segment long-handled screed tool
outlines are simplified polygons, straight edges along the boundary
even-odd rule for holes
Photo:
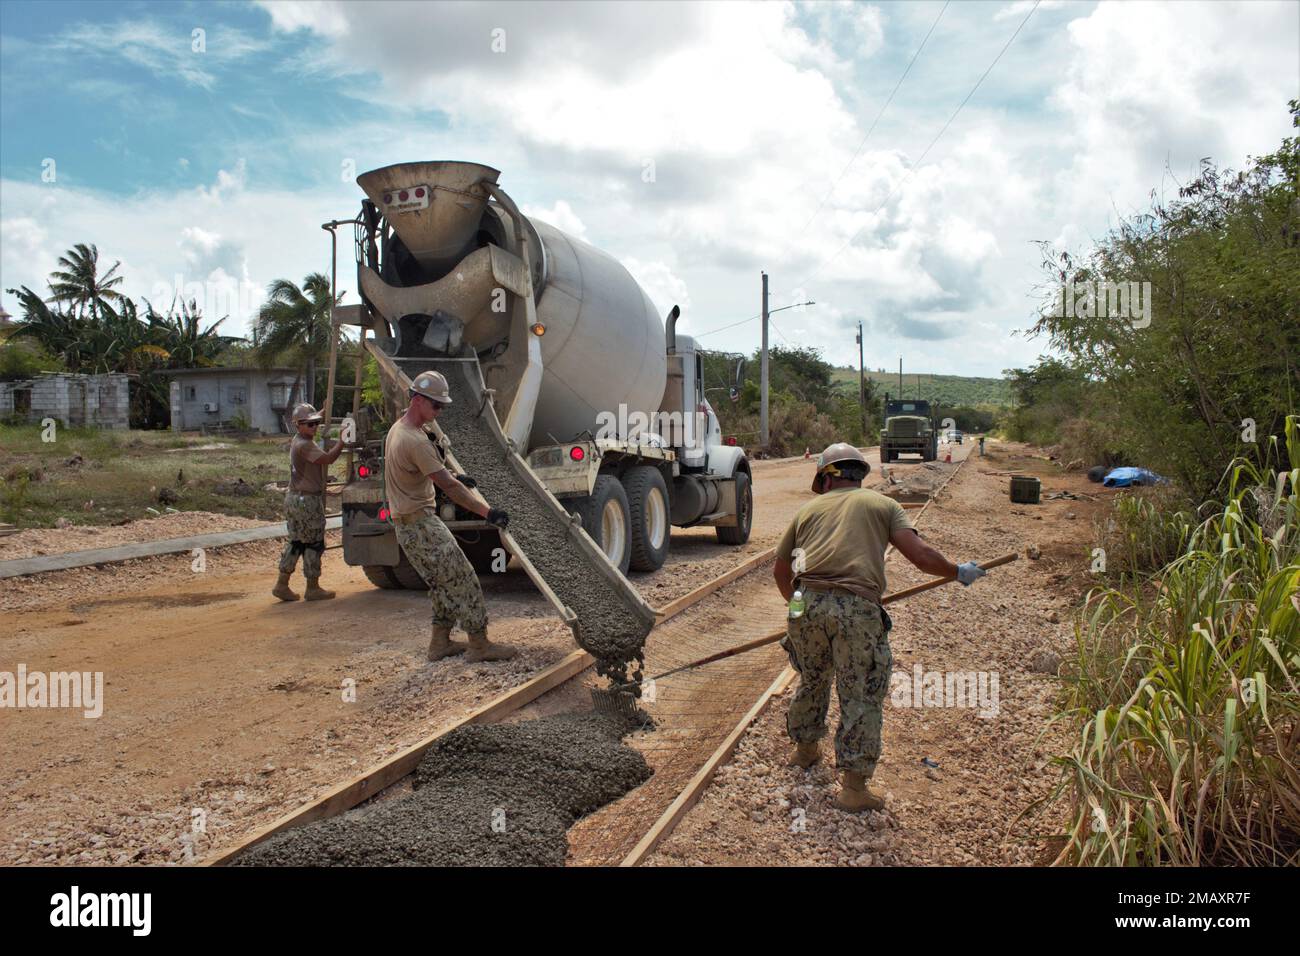
[[[635,720],[638,716],[637,696],[632,689],[638,687],[640,683],[625,683],[591,691],[594,709],[603,714]],[[652,676],[649,681],[658,681],[666,677],[725,659],[777,642],[787,634],[784,628],[765,636],[727,649]],[[887,595],[881,599],[881,604],[886,605],[952,582],[957,578],[939,578]],[[977,565],[985,571],[1016,561],[1019,556],[1015,553],[1010,553]]]

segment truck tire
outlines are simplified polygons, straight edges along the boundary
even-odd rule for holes
[[[599,475],[596,480],[591,495],[575,500],[570,510],[580,516],[583,528],[621,573],[627,574],[630,558],[630,510],[626,493],[617,478],[611,475]],[[606,535],[612,536],[607,543]]]
[[[363,565],[363,571],[372,584],[383,589],[399,589],[403,586],[391,574],[391,567],[384,565]]]
[[[399,587],[410,590],[420,590],[427,591],[429,586],[414,567],[410,563],[404,554],[402,554],[398,565],[387,568],[392,576],[398,583]]]
[[[471,534],[475,535],[474,540],[457,535],[457,542],[479,576],[499,573],[493,568],[494,552],[497,548],[505,549],[498,534],[493,531],[480,530]],[[510,555],[507,548],[507,564]]]
[[[671,528],[667,486],[659,469],[649,466],[639,466],[628,469],[623,475],[622,484],[628,499],[630,512],[630,569],[638,571],[654,571],[662,567],[669,553]]]
[[[738,524],[733,527],[721,526],[714,528],[719,543],[730,545],[743,545],[749,540],[752,525],[753,509],[752,483],[749,474],[739,470],[735,475],[736,497],[738,508]]]

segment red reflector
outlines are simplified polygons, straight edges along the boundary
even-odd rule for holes
[[[423,187],[415,189],[415,194],[416,198],[423,198],[425,194],[425,191]]]
[[[402,190],[398,193],[400,201],[405,201],[409,199],[409,194],[407,190]]]
[[[572,461],[582,461],[585,457],[585,449],[581,446],[575,446],[570,449],[569,454]]]
[[[378,512],[378,516],[381,521],[388,521],[390,517],[390,513],[389,509],[385,507],[381,507]]]
[[[734,446],[737,444],[737,440],[735,436],[727,436],[726,440],[726,444],[730,446]]]
[[[364,465],[360,465],[357,470],[359,477],[364,478],[368,477],[371,473],[370,468]]]
[[[392,203],[392,195],[385,193],[383,200],[386,205]]]

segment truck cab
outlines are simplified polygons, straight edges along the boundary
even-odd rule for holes
[[[882,463],[898,461],[900,454],[918,454],[924,462],[937,460],[938,433],[933,419],[930,401],[918,399],[891,399],[888,392],[885,397],[885,423],[880,435],[880,453]]]

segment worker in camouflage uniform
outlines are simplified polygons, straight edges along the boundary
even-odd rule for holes
[[[436,514],[435,485],[461,507],[485,518],[493,526],[505,529],[509,519],[506,511],[490,507],[467,491],[476,485],[469,476],[451,474],[445,465],[431,435],[423,426],[435,421],[443,407],[452,403],[446,378],[437,371],[426,371],[415,377],[409,392],[411,406],[386,434],[384,470],[386,496],[400,546],[412,565],[429,586],[433,610],[432,633],[427,658],[432,661],[467,651],[467,661],[497,661],[514,657],[518,650],[510,645],[491,643],[487,637],[487,616],[482,591],[475,571],[450,532]],[[458,623],[469,636],[468,646],[450,639],[451,630]]]
[[[300,596],[290,589],[290,578],[301,555],[307,587],[304,595],[307,600],[321,600],[335,597],[334,592],[320,588],[321,559],[324,548],[325,519],[324,500],[329,467],[338,457],[343,447],[342,441],[337,441],[326,451],[315,443],[316,432],[323,419],[312,405],[304,403],[294,407],[291,420],[297,432],[290,445],[290,477],[285,500],[285,508],[288,538],[280,559],[278,580],[272,594],[283,601],[296,601]]]
[[[836,807],[853,812],[884,807],[884,800],[867,786],[880,757],[883,712],[893,660],[887,633],[892,625],[880,602],[885,589],[884,554],[890,542],[920,570],[970,584],[985,572],[972,562],[957,566],[920,538],[899,502],[860,486],[871,467],[861,452],[845,442],[830,445],[818,459],[812,490],[818,497],[801,508],[778,545],[774,575],[784,599],[790,600],[795,590],[803,592],[803,614],[790,619],[784,644],[801,679],[788,711],[787,730],[797,746],[791,763],[807,769],[820,759],[820,739],[825,735],[832,677],[840,701],[840,721],[835,738],[836,764],[842,775]]]

